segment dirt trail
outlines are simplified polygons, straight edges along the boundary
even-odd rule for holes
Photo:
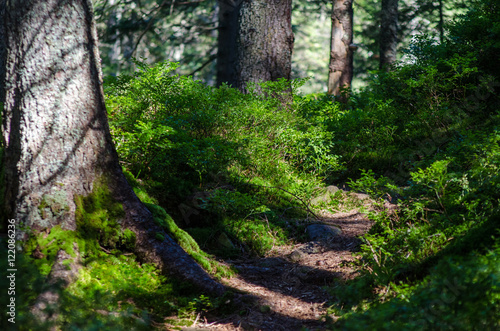
[[[223,283],[245,294],[239,299],[244,303],[232,315],[217,319],[198,320],[190,327],[182,330],[279,330],[290,331],[305,328],[309,330],[325,330],[324,317],[330,296],[322,287],[331,283],[336,279],[349,279],[355,277],[355,271],[348,263],[356,259],[351,255],[359,246],[361,241],[358,237],[367,232],[373,223],[356,209],[349,212],[337,213],[322,211],[319,215],[321,223],[336,226],[342,230],[342,234],[321,242],[315,241],[281,248],[271,257],[256,259],[246,259],[227,261],[238,269],[239,273],[231,279],[224,279]],[[370,205],[365,202],[365,208]]]

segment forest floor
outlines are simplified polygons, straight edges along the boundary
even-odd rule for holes
[[[360,237],[370,229],[372,223],[366,216],[365,212],[373,208],[371,200],[361,200],[361,207],[341,212],[322,210],[316,213],[319,217],[318,223],[335,226],[341,229],[342,233],[321,241],[315,241],[276,248],[270,256],[262,258],[250,258],[226,261],[240,272],[230,279],[222,279],[223,283],[241,294],[234,312],[223,317],[215,316],[198,317],[190,327],[181,330],[287,330],[326,330],[325,318],[328,303],[332,298],[325,288],[339,282],[354,278],[357,274],[353,263],[357,257],[353,256],[353,252],[357,251],[361,242]],[[365,195],[350,193],[350,198]],[[395,207],[386,202],[385,208]]]

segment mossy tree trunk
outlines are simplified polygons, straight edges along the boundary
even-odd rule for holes
[[[353,44],[353,13],[352,0],[333,0],[332,17],[332,30],[331,35],[330,58],[328,82],[328,93],[336,96],[340,96],[342,90],[350,88],[353,75],[353,52],[355,48]]]
[[[0,100],[3,104],[2,130],[4,194],[1,198],[4,219],[14,219],[29,230],[23,231],[18,227],[18,240],[26,240],[29,232],[48,230],[57,225],[64,229],[78,231],[75,213],[79,197],[91,194],[99,183],[107,183],[109,191],[115,200],[123,206],[124,214],[118,223],[136,233],[136,253],[143,261],[155,263],[166,273],[176,274],[210,292],[221,294],[225,289],[207,274],[167,235],[163,241],[155,239],[155,233],[164,231],[154,224],[150,211],[139,201],[125,179],[110,135],[103,95],[100,64],[91,0],[0,0]]]
[[[381,18],[380,37],[380,69],[388,70],[392,64],[396,59],[398,40],[398,0],[382,0]]]
[[[291,0],[243,0],[239,12],[238,21],[236,70],[237,86],[242,92],[247,92],[247,84],[251,82],[268,81],[274,81],[282,78],[291,79],[291,58],[294,41],[291,23]]]

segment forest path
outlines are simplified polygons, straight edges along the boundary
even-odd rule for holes
[[[328,240],[316,241],[282,247],[275,250],[271,256],[263,258],[232,260],[225,261],[238,269],[239,273],[230,279],[223,279],[222,283],[242,293],[240,304],[231,315],[198,320],[190,327],[182,330],[250,330],[289,331],[306,329],[311,330],[325,330],[325,316],[327,304],[331,297],[324,289],[324,285],[333,285],[334,281],[351,279],[357,274],[351,263],[356,259],[352,254],[358,249],[361,242],[359,238],[369,230],[373,222],[369,220],[363,212],[373,208],[372,203],[365,195],[349,194],[362,202],[357,207],[346,212],[336,212],[332,210],[322,210],[316,214],[320,217],[315,223],[336,226],[342,230],[342,234],[329,237]]]

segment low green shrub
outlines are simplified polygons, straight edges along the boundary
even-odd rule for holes
[[[342,140],[334,143],[334,152],[340,154],[336,148],[343,148],[346,171],[338,174],[339,178],[350,176],[349,186],[377,198],[396,198],[399,204],[395,210],[376,209],[367,215],[375,222],[369,233],[363,236],[358,265],[361,271],[361,277],[331,289],[336,299],[331,311],[343,317],[332,327],[346,330],[369,329],[497,329],[499,325],[498,301],[500,297],[498,278],[499,229],[500,117],[498,111],[500,103],[497,94],[498,71],[491,57],[497,46],[481,37],[473,41],[471,31],[480,36],[495,35],[498,24],[498,1],[474,1],[470,13],[453,26],[449,41],[440,45],[427,38],[420,38],[411,46],[408,63],[401,63],[391,72],[378,73],[369,87],[351,100],[350,104],[328,124]]]
[[[373,304],[370,309],[353,312],[346,314],[335,324],[336,328],[351,330],[362,330],[367,328],[381,330],[403,329],[408,330],[465,330],[481,328],[488,330],[498,329],[500,325],[500,267],[500,246],[498,241],[494,249],[485,254],[470,254],[462,257],[456,256],[442,260],[422,282],[415,286],[408,286],[403,283],[391,283],[395,297],[388,301],[380,304]]]
[[[214,226],[225,219],[245,219],[254,224],[253,218],[267,218],[269,222],[279,227],[280,219],[272,215],[293,216],[306,213],[304,203],[316,187],[321,186],[321,180],[341,168],[340,158],[333,154],[333,133],[318,125],[316,120],[298,109],[306,102],[294,93],[303,82],[280,80],[276,82],[266,82],[254,87],[249,94],[242,94],[237,90],[224,86],[213,88],[187,77],[172,74],[177,65],[173,63],[160,63],[150,67],[137,61],[138,71],[132,76],[121,76],[107,81],[105,87],[111,129],[123,166],[130,172],[128,176],[141,181],[149,192],[157,198],[153,204],[159,204],[172,211],[175,219],[182,220],[186,199],[195,200],[192,208],[198,213],[204,212],[205,226]],[[263,248],[236,232],[234,236],[245,245],[263,253]],[[263,226],[249,226],[259,235],[265,236],[267,232]],[[143,194],[136,189],[137,194]]]
[[[140,62],[135,62],[139,69],[134,76],[123,76],[108,80],[105,89],[112,133],[120,156],[125,166],[138,178],[149,178],[165,183],[167,188],[176,187],[185,189],[174,193],[186,193],[193,187],[211,182],[216,174],[226,174],[231,165],[238,164],[245,169],[257,170],[261,163],[285,162],[288,173],[297,173],[298,168],[317,176],[324,176],[340,167],[337,158],[330,153],[332,134],[317,127],[311,127],[309,122],[295,111],[293,106],[281,107],[274,97],[282,90],[284,82],[268,82],[262,85],[263,92],[244,95],[235,89],[224,86],[217,88],[210,87],[186,77],[172,74],[177,65],[173,63],[161,63],[150,67]]]

